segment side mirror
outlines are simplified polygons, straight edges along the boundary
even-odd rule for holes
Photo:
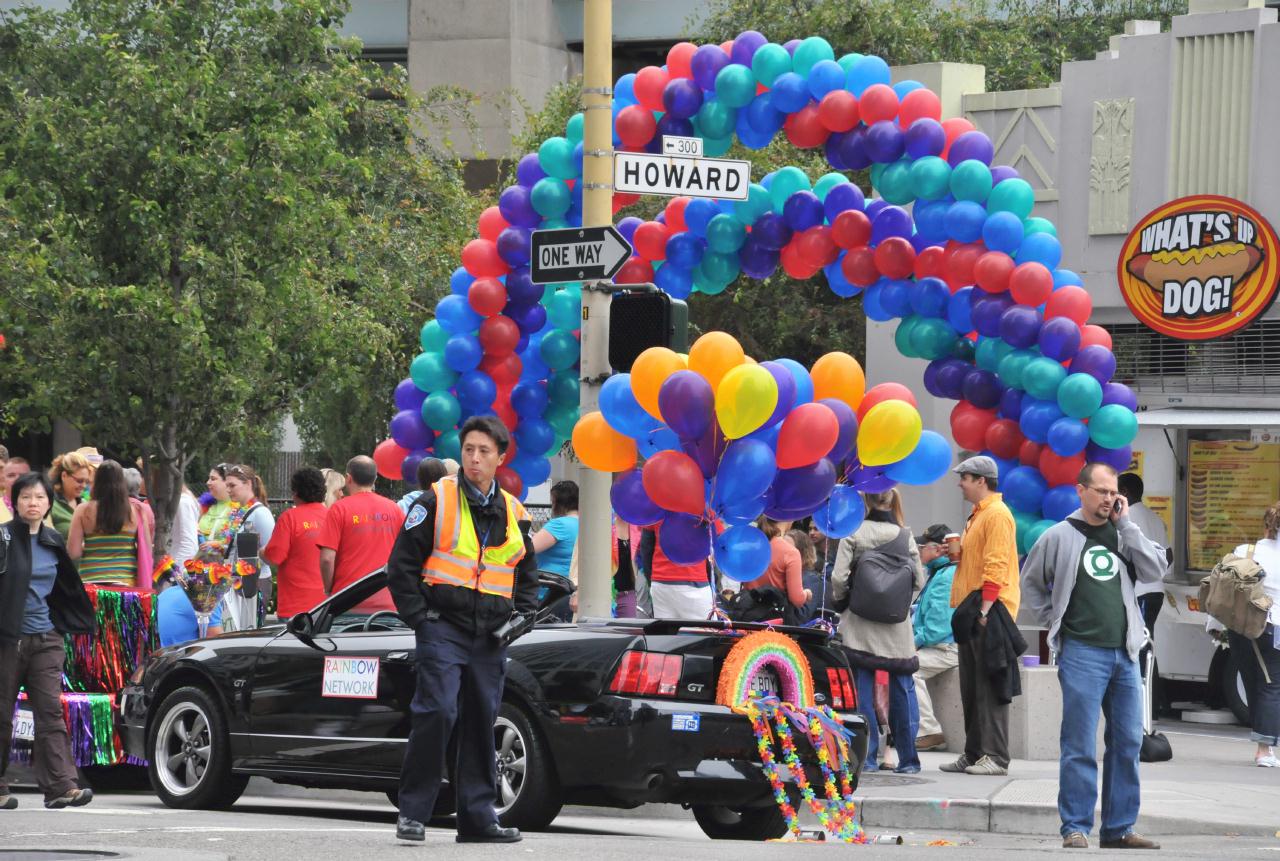
[[[308,641],[312,639],[314,632],[314,621],[311,615],[306,612],[301,612],[291,617],[287,624],[287,630],[302,640]]]

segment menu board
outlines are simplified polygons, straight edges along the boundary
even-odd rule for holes
[[[1223,556],[1241,544],[1254,542],[1262,535],[1262,517],[1265,510],[1280,498],[1280,443],[1269,444],[1246,441],[1214,441],[1192,440],[1189,444],[1189,469],[1187,485],[1188,551],[1188,567],[1194,570],[1211,570]]]

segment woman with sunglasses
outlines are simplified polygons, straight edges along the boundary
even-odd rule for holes
[[[227,522],[228,551],[227,558],[233,562],[239,558],[240,545],[236,537],[242,533],[254,533],[258,538],[255,556],[270,542],[275,526],[275,518],[266,504],[266,493],[263,481],[250,466],[240,464],[227,467],[225,483],[230,500],[237,506]],[[224,623],[230,629],[255,628],[262,619],[258,610],[260,603],[257,599],[259,589],[269,589],[271,581],[271,570],[261,562],[261,570],[257,582],[242,582],[239,593],[229,593],[226,600],[228,613],[224,613]]]
[[[55,458],[50,471],[50,478],[54,491],[54,495],[50,517],[53,526],[65,540],[69,537],[72,520],[76,510],[83,501],[87,500],[93,469],[87,458],[79,452],[68,452]]]
[[[206,486],[214,501],[200,517],[197,524],[198,540],[202,544],[215,538],[223,529],[230,513],[231,504],[226,485],[227,470],[232,464],[220,463],[210,469],[206,482]]]

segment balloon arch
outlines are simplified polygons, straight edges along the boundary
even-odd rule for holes
[[[1117,367],[1107,331],[1087,323],[1092,303],[1077,274],[1060,267],[1061,249],[1053,223],[1031,216],[1035,193],[1011,166],[993,166],[993,142],[964,118],[941,120],[940,98],[916,81],[891,82],[889,66],[877,56],[836,56],[828,42],[816,36],[779,45],[751,30],[722,45],[676,44],[664,65],[621,76],[614,91],[613,144],[624,151],[660,152],[662,135],[699,136],[709,157],[724,154],[734,141],[759,150],[781,133],[802,150],[822,147],[832,170],[813,181],[798,167],[784,167],[752,184],[745,202],[674,198],[653,221],[624,217],[617,225],[636,250],[614,281],[655,284],[675,298],[722,292],[741,275],[764,280],[780,266],[794,279],[822,276],[840,297],[860,295],[868,318],[899,321],[894,340],[901,354],[929,360],[923,383],[932,396],[957,400],[950,427],[957,445],[995,457],[1023,550],[1076,506],[1075,476],[1088,458],[1126,468],[1137,427],[1133,392],[1111,379]],[[514,442],[498,474],[501,485],[517,495],[549,478],[549,457],[569,438],[588,467],[619,473],[611,497],[617,515],[637,525],[660,524],[659,543],[673,561],[697,562],[713,553],[724,573],[744,580],[759,574],[768,560],[767,539],[749,523],[761,512],[785,521],[811,515],[829,536],[849,535],[863,519],[860,492],[937,481],[952,461],[948,441],[922,427],[914,399],[905,387],[891,382],[865,390],[863,371],[849,355],[830,352],[809,370],[786,358],[756,364],[727,333],[705,334],[684,357],[659,347],[642,355],[630,373],[610,377],[600,395],[601,412],[578,418],[581,284],[533,285],[528,269],[531,231],[582,224],[583,115],[518,163],[517,179],[482,216],[433,318],[421,330],[421,352],[396,390],[391,435],[374,453],[384,475],[412,481],[421,457],[459,457],[458,425],[470,415],[493,413],[512,429]],[[878,199],[869,199],[843,172],[868,168]],[[637,201],[635,195],[614,194],[614,213]]]

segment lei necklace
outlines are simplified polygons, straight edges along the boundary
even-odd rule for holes
[[[248,510],[240,503],[233,501],[229,501],[226,515],[219,529],[210,535],[209,542],[224,547],[229,547],[234,536],[241,528]]]

